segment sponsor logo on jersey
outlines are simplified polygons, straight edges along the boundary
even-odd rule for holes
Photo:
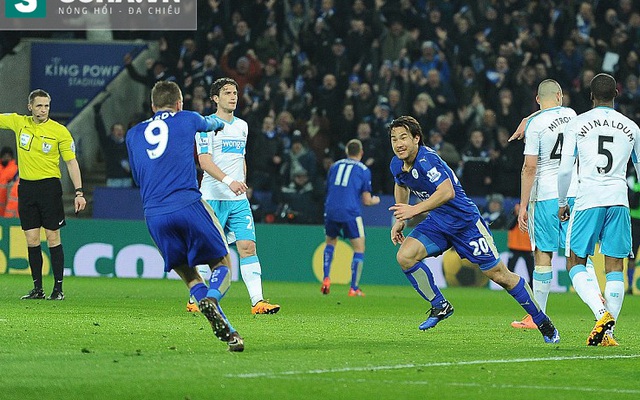
[[[430,194],[428,192],[424,191],[419,191],[411,190],[412,193],[422,201],[427,200],[430,196]]]
[[[224,153],[237,153],[241,154],[243,153],[245,148],[246,142],[241,140],[222,140],[221,143],[221,151]]]

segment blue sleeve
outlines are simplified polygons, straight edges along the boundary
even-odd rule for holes
[[[213,114],[212,115],[204,117],[202,117],[204,120],[206,124],[206,128],[204,129],[199,129],[199,131],[217,131],[221,130],[224,126],[224,122],[222,121]]]
[[[363,192],[372,192],[371,176],[371,172],[368,168],[363,171],[364,178],[363,187]]]
[[[446,167],[442,161],[438,157],[438,159],[432,161],[436,162],[430,162],[433,160],[429,160],[419,161],[419,165],[422,170],[424,175],[428,180],[432,184],[436,187],[449,178]]]

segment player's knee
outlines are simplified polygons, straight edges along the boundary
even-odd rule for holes
[[[24,231],[26,240],[28,247],[35,247],[40,246],[41,242],[40,235],[40,230],[38,229],[34,229],[30,230]]]
[[[403,270],[407,270],[411,268],[416,262],[416,260],[404,251],[400,250],[397,254],[396,256],[396,260]]]
[[[32,238],[27,237],[27,246],[30,247],[36,247],[41,245],[40,237]],[[50,245],[49,247],[51,247]]]
[[[327,237],[326,236],[325,242],[327,245],[331,245],[335,247],[337,244],[337,238]]]
[[[519,276],[508,270],[503,263],[499,263],[494,267],[490,269],[483,272],[487,277],[497,284],[504,288],[512,288],[516,284],[519,279]]]
[[[255,242],[248,240],[243,240],[241,241],[237,241],[236,245],[239,253],[240,257],[244,258],[245,257],[256,255],[256,246]]]
[[[49,247],[54,247],[60,244],[61,244],[61,238],[59,229],[54,231],[45,229],[45,234],[47,241]]]
[[[365,252],[365,243],[363,239],[359,238],[360,239],[354,239],[350,241],[354,252],[363,253]]]

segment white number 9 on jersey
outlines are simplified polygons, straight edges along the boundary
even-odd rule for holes
[[[168,137],[168,125],[162,120],[154,120],[149,123],[145,129],[144,134],[146,141],[151,145],[155,145],[155,149],[147,149],[147,153],[150,159],[157,159],[164,153],[167,147]]]

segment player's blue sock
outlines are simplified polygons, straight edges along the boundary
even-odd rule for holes
[[[351,279],[351,289],[357,290],[359,285],[359,280],[361,275],[364,258],[364,253],[354,252],[351,267],[352,274]]]
[[[507,292],[526,310],[524,311],[531,315],[534,322],[537,326],[548,318],[544,312],[543,313],[533,298],[530,288],[521,276],[520,279],[516,286]]]
[[[323,278],[328,278],[330,274],[331,263],[333,258],[335,248],[332,244],[327,244],[324,250],[323,259],[323,274],[324,274]]]
[[[207,287],[204,283],[200,282],[202,283],[197,283],[197,284],[190,288],[190,294],[195,298],[196,302],[198,302],[208,295],[207,294],[208,289]]]
[[[408,270],[403,271],[408,279],[411,283],[416,291],[426,300],[430,302],[433,307],[438,307],[446,300],[435,283],[433,275],[428,267],[421,261]]]
[[[231,280],[230,272],[227,266],[221,266],[213,270],[209,281],[209,289],[207,293],[207,297],[212,297],[219,301],[223,298],[230,286]]]

